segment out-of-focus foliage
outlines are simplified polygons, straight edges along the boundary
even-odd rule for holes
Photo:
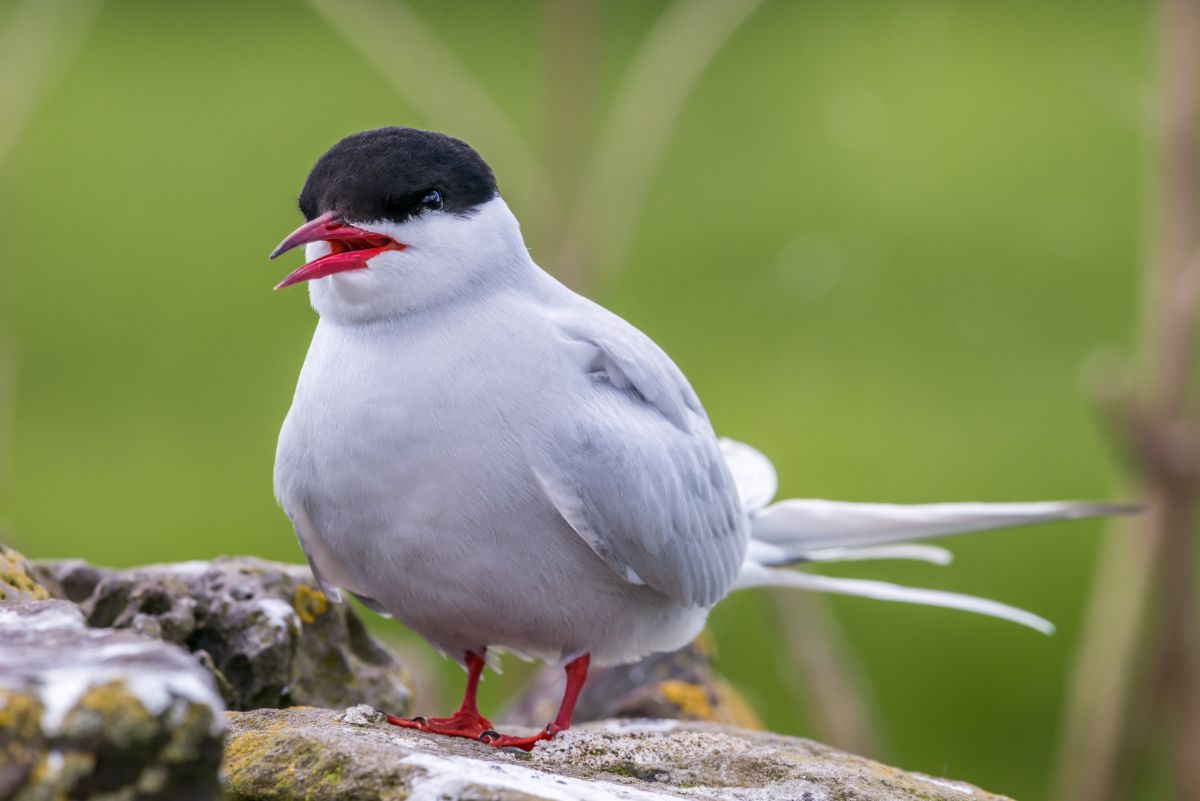
[[[720,432],[759,445],[777,464],[783,495],[890,501],[1109,498],[1118,469],[1080,375],[1099,351],[1131,342],[1144,213],[1144,94],[1150,70],[1148,10],[1139,4],[892,2],[842,4],[767,0],[707,66],[642,197],[630,251],[615,273],[589,282],[589,292],[652,335],[688,373]],[[266,252],[299,221],[294,198],[312,160],[345,133],[387,124],[445,127],[419,114],[320,16],[304,3],[162,3],[109,0],[68,68],[49,88],[0,171],[4,336],[15,386],[4,434],[0,514],[7,541],[32,557],[77,557],[117,565],[242,553],[277,559],[301,558],[270,490],[274,444],[314,322],[304,290],[269,291],[288,266],[265,262]],[[1060,624],[1055,638],[954,612],[840,599],[832,601],[877,695],[890,758],[907,768],[953,775],[1026,800],[1042,797],[1100,524],[1088,522],[968,537],[952,544],[960,559],[951,569],[889,563],[838,568],[840,573],[977,593],[1031,608]],[[547,6],[479,1],[411,4],[515,123],[537,157],[561,145],[549,88]],[[747,593],[725,602],[711,618],[721,666],[772,729],[812,734],[766,599]],[[665,4],[613,1],[597,14],[595,100],[580,131],[590,137],[611,111],[612,90]],[[554,232],[538,228],[535,210],[517,205],[534,256],[555,273]],[[524,673],[516,666],[484,691],[495,705]],[[492,157],[502,189],[522,187],[526,175]],[[485,153],[487,131],[451,129]],[[420,81],[439,82],[439,63],[418,63]],[[392,31],[392,48],[404,51],[406,30]],[[15,6],[0,2],[0,26]]]

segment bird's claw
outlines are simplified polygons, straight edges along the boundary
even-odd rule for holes
[[[389,715],[386,722],[400,727],[413,729],[424,732],[470,739],[480,739],[483,734],[494,731],[490,722],[480,714],[460,711],[447,718],[427,718],[423,716],[415,716],[411,718],[401,718]]]
[[[507,736],[494,731],[483,732],[479,737],[480,741],[494,748],[515,748],[525,751],[531,751],[537,743],[551,739],[563,728],[552,723],[546,726],[542,731],[535,735],[524,737]]]

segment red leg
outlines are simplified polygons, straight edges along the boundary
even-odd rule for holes
[[[586,680],[591,654],[584,654],[565,665],[566,679],[566,686],[561,704],[554,721],[548,724],[542,732],[528,737],[514,737],[486,731],[479,737],[482,741],[494,747],[516,747],[530,752],[537,742],[550,739],[559,732],[569,728],[576,703],[581,690]]]
[[[492,731],[492,724],[485,718],[481,716],[477,708],[476,695],[479,682],[485,663],[483,656],[469,650],[464,657],[468,673],[467,681],[462,702],[458,711],[446,718],[432,718],[416,717],[408,719],[387,715],[387,721],[394,725],[445,735],[476,739],[486,732]]]

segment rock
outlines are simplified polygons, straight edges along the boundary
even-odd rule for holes
[[[0,543],[0,602],[26,600],[46,600],[52,596],[46,586],[37,580],[33,574],[33,564],[18,552]]]
[[[633,664],[592,669],[578,701],[574,716],[577,723],[614,718],[654,718],[727,723],[746,728],[760,728],[761,724],[749,706],[731,686],[715,673],[706,637],[702,635],[684,648],[671,653],[653,654]],[[539,728],[554,717],[564,690],[565,676],[560,666],[548,666],[537,673],[522,695],[501,717],[506,721]]]
[[[81,609],[66,600],[0,602],[0,799],[21,801],[101,797],[115,801],[214,801],[221,796],[216,773],[222,755],[223,706],[209,675],[184,649],[130,632],[87,629]]]
[[[38,574],[60,589],[63,596],[79,603],[92,627],[127,629],[188,647],[212,673],[229,709],[277,708],[298,704],[335,708],[367,702],[403,716],[411,713],[413,681],[395,656],[371,637],[350,605],[330,602],[317,588],[307,568],[247,558],[223,558],[208,562],[190,562],[117,570],[99,568],[77,561],[39,563]]]
[[[1000,798],[966,784],[909,773],[806,740],[712,724],[646,720],[589,724],[564,733],[528,753],[496,750],[472,741],[422,734],[390,726],[369,710],[353,709],[341,714],[326,710],[296,708],[228,713],[229,733],[223,770],[229,801],[328,801],[351,798],[361,801],[398,801],[404,799],[535,801],[541,799],[603,801],[610,799],[740,799],[744,801],[907,801],[996,801]]]
[[[111,569],[94,566],[82,560],[39,561],[33,564],[32,574],[40,583],[49,588],[52,597],[72,601],[78,604],[88,599],[101,579],[113,572]]]
[[[345,710],[338,720],[345,723],[353,725],[365,726],[384,722],[387,718],[385,714],[366,704],[354,706]]]

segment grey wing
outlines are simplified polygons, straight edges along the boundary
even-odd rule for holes
[[[632,583],[643,583],[688,605],[710,606],[723,597],[739,572],[748,537],[748,523],[724,457],[700,402],[679,369],[650,339],[624,321],[596,307],[597,314],[583,324],[562,326],[569,369],[581,370],[583,392],[563,415],[547,415],[538,441],[525,444],[531,468],[560,514],[616,573]]]

